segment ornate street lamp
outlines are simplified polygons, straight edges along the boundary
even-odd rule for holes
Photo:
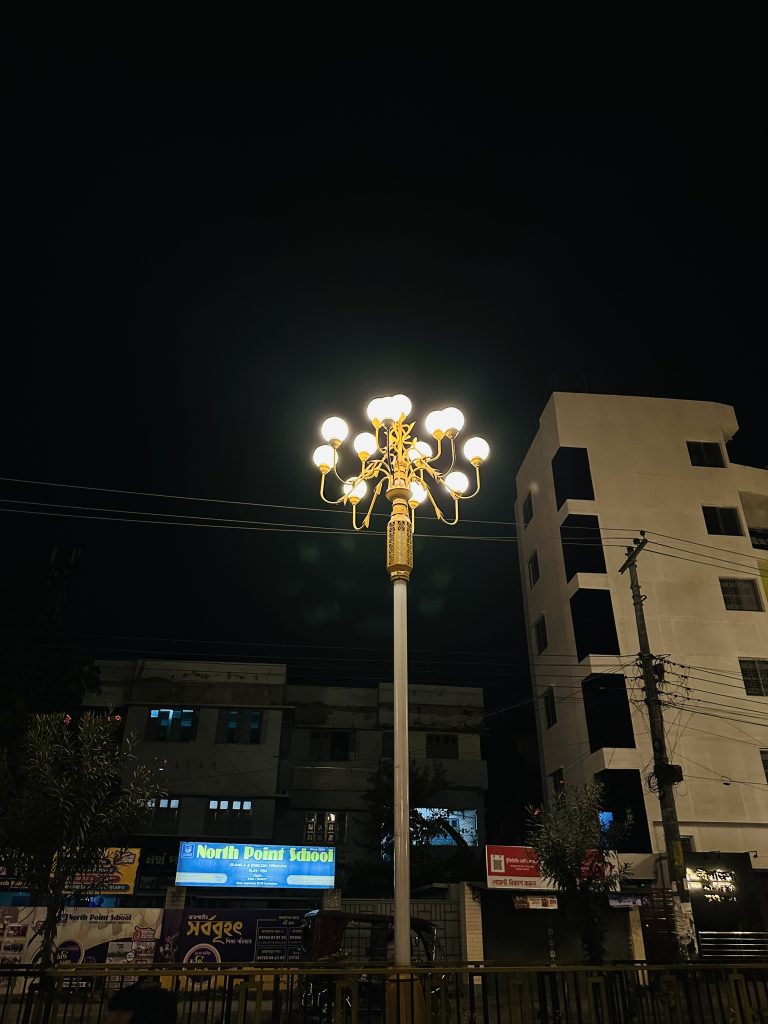
[[[425,420],[426,433],[436,445],[418,439],[414,432],[415,422],[408,422],[412,402],[403,394],[373,400],[366,410],[375,432],[359,433],[352,442],[360,465],[350,475],[340,472],[339,449],[350,431],[344,419],[329,417],[320,428],[325,443],[316,449],[312,459],[321,473],[320,496],[326,504],[351,506],[354,530],[368,528],[375,504],[383,488],[392,505],[387,530],[387,569],[393,584],[394,604],[394,897],[395,965],[402,967],[410,964],[409,774],[407,660],[407,585],[413,565],[413,536],[418,506],[427,501],[439,521],[451,526],[458,524],[460,502],[477,494],[480,488],[480,467],[489,455],[489,444],[481,437],[472,437],[463,446],[464,455],[475,469],[476,485],[472,494],[467,494],[470,484],[467,474],[455,468],[457,435],[465,423],[461,411],[452,407],[430,413]],[[453,504],[452,518],[446,518],[432,492],[445,490]],[[342,494],[333,500],[325,495],[327,476],[333,475],[341,486]],[[361,523],[357,518],[357,507],[368,494],[369,484],[374,485],[367,511]]]

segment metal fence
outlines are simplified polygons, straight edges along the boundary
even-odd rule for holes
[[[80,966],[43,972],[31,967],[3,967],[0,976],[0,1020],[5,1024],[102,1024],[113,993],[136,982],[162,987],[176,994],[179,1024],[615,1024],[755,1024],[768,1021],[768,965],[629,966],[537,968],[494,965],[434,966],[399,971],[361,965],[264,968],[253,966],[138,967]]]

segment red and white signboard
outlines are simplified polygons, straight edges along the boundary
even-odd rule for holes
[[[555,889],[552,882],[543,878],[539,873],[539,868],[531,847],[488,845],[486,850],[487,887],[522,890]]]

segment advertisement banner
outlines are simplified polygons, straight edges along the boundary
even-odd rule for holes
[[[307,846],[278,846],[199,842],[181,842],[179,848],[176,878],[177,886],[289,888],[333,888],[335,883],[335,849],[331,847]]]
[[[256,910],[223,908],[211,909],[188,908],[183,910],[166,911],[162,937],[158,952],[158,960],[164,962],[193,963],[282,963],[301,960],[301,921],[307,910]]]
[[[513,896],[515,909],[554,910],[558,910],[558,902],[557,897],[553,896],[549,897],[544,896],[518,895]]]
[[[131,965],[154,963],[156,945],[160,937],[163,913],[161,908],[116,908],[107,909],[73,908],[64,911],[60,919],[56,942],[56,957],[61,964],[98,963]],[[33,963],[40,944],[39,934],[45,919],[45,908],[18,908],[22,911],[33,911],[24,923],[29,924],[22,962]]]
[[[486,849],[487,884],[489,888],[551,890],[555,888],[552,882],[543,878],[540,874],[533,850],[529,847],[489,845]]]
[[[24,962],[24,955],[29,939],[34,935],[33,926],[37,908],[21,907],[0,907],[0,964],[16,964]]]
[[[66,891],[75,892],[86,889],[95,895],[122,894],[134,894],[136,878],[141,850],[137,848],[108,848],[100,864],[92,871],[75,874],[66,887]],[[16,878],[8,877],[4,868],[0,866],[0,890],[27,891],[28,885]]]

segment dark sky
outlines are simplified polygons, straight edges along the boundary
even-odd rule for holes
[[[515,472],[553,385],[734,403],[742,428],[731,457],[765,465],[765,86],[762,27],[721,11],[728,21],[672,25],[644,11],[617,16],[610,5],[532,6],[475,22],[433,25],[150,26],[105,30],[73,25],[19,33],[6,45],[5,136],[6,333],[2,477],[316,508],[311,513],[0,483],[4,499],[314,525],[347,525],[344,516],[320,511],[312,453],[323,417],[339,413],[362,431],[366,401],[379,394],[406,392],[419,414],[453,403],[492,445],[483,494],[464,509],[472,520],[512,520]],[[27,514],[52,508],[4,503],[6,584],[44,564],[52,542],[81,547],[63,621],[67,641],[100,655],[287,657],[292,679],[355,683],[389,678],[390,600],[382,538],[149,525]],[[413,681],[487,683],[493,704],[510,703],[526,688],[526,658],[515,548],[510,543],[427,538],[418,542],[410,596]],[[463,527],[472,536],[511,536],[512,529],[484,522]]]

